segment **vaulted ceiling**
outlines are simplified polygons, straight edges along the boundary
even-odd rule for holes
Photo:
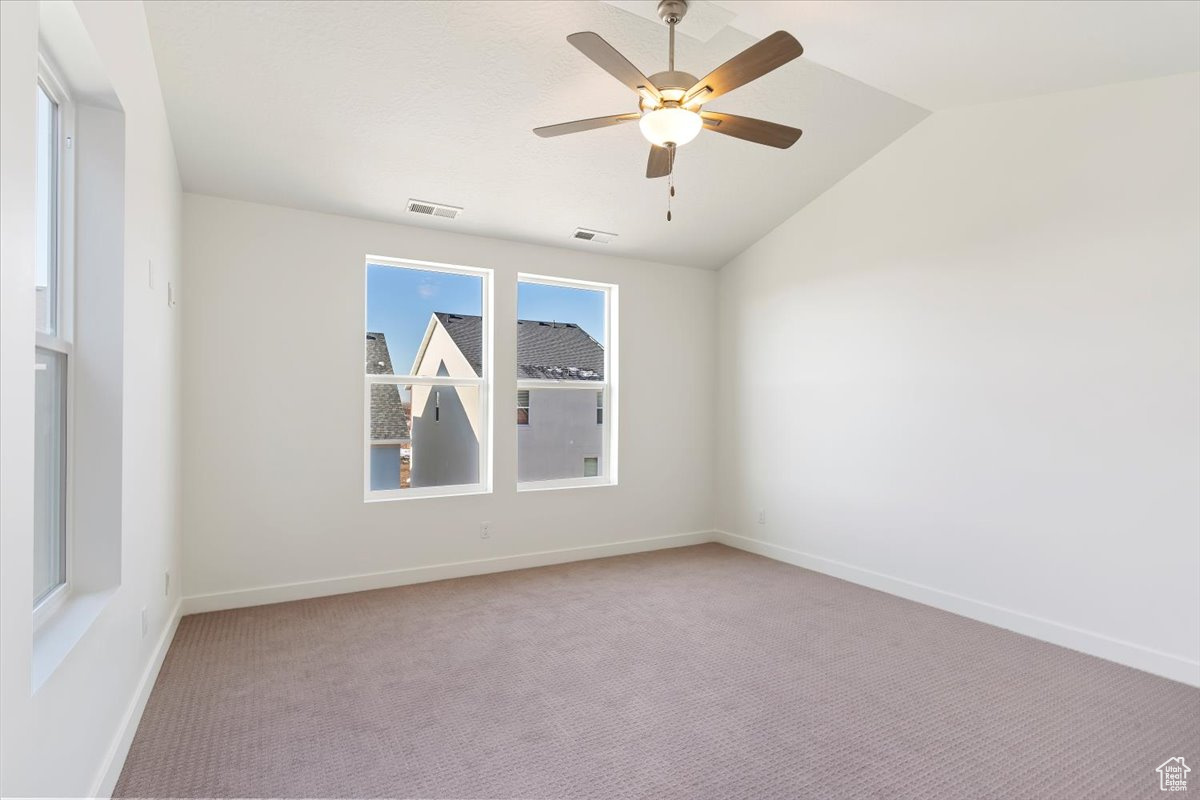
[[[1192,43],[1200,32],[1198,3],[1012,3],[698,2],[678,29],[677,66],[700,76],[774,29],[788,29],[806,46],[806,56],[711,103],[712,110],[763,118],[805,129],[797,145],[782,151],[706,132],[678,151],[673,221],[666,222],[667,182],[643,177],[648,148],[635,123],[545,140],[530,133],[535,126],[636,110],[636,97],[565,42],[568,33],[595,30],[649,75],[666,67],[666,28],[654,17],[655,0],[556,2],[234,2],[147,2],[147,14],[184,187],[188,191],[707,268],[719,267],[913,126],[935,108],[1197,69]],[[409,197],[465,207],[454,221],[421,217],[404,211]],[[1114,52],[1120,32],[1170,25],[1179,46],[1126,41]],[[578,242],[569,238],[577,225],[619,234],[609,245]],[[1027,6],[1028,23],[1000,6]]]

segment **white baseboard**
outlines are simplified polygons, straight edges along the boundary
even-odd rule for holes
[[[410,568],[383,572],[260,587],[243,590],[191,596],[183,600],[184,615],[290,601],[498,572],[713,542],[715,534],[711,531],[702,531],[602,544]]]
[[[183,602],[182,597],[172,609],[168,623],[156,645],[154,653],[143,674],[91,790],[90,796],[97,798],[111,798],[145,708],[180,621]]]
[[[1071,649],[1194,686],[1200,686],[1200,662],[1089,631],[848,564],[724,531],[716,531],[715,541],[746,551],[825,574]]]

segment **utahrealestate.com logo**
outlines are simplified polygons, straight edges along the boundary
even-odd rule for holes
[[[1187,776],[1191,769],[1186,764],[1182,755],[1169,759],[1157,768],[1160,780],[1160,790],[1165,791],[1187,791]]]

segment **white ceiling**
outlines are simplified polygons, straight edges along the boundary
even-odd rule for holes
[[[550,139],[535,137],[532,127],[636,110],[637,97],[566,42],[566,35],[584,29],[598,32],[648,74],[666,68],[667,28],[598,2],[147,2],[147,13],[183,183],[189,191],[708,268],[719,267],[919,121],[928,112],[802,58],[712,103],[713,109],[799,126],[806,133],[794,147],[782,151],[707,132],[678,152],[672,222],[666,222],[667,183],[644,178],[649,147],[634,123]],[[676,65],[701,76],[755,41],[749,35],[727,27],[706,43],[680,38]],[[458,220],[431,219],[404,212],[409,197],[466,207]],[[605,246],[570,239],[577,226],[617,233],[619,238]]]
[[[841,0],[717,0],[722,12],[733,14],[729,24],[759,38],[781,28],[795,33],[806,49],[805,57],[930,110],[989,102],[1200,70],[1200,3],[1195,0],[974,0],[965,3],[942,0],[907,0],[860,2]]]
[[[932,109],[1196,69],[1200,3],[1042,2],[793,2],[730,0],[696,5],[679,30],[677,66],[700,76],[774,29],[791,30],[806,47],[806,56],[712,103],[712,109],[800,126],[806,134],[788,151],[762,147],[706,131],[678,154],[673,222],[666,223],[666,181],[643,178],[648,147],[634,123],[546,140],[529,132],[535,126],[636,110],[636,97],[564,41],[572,31],[595,30],[649,75],[666,67],[666,28],[654,19],[655,0],[559,2],[233,2],[147,2],[147,14],[184,187],[189,191],[702,267],[719,267],[906,131]],[[466,207],[455,221],[416,216],[403,211],[409,197]],[[619,234],[608,246],[577,242],[568,237],[577,225]]]

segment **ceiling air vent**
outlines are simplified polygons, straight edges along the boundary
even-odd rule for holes
[[[596,243],[607,244],[617,237],[617,234],[582,228],[577,228],[573,233],[572,238],[580,240],[590,241]]]
[[[414,213],[451,219],[455,218],[464,210],[460,207],[457,207],[425,201],[410,199],[407,205],[407,211]]]

